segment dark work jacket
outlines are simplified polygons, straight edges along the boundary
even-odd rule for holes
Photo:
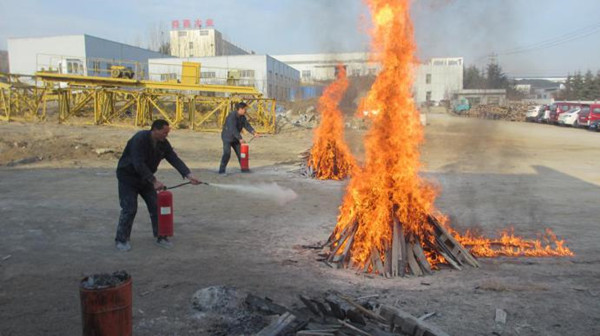
[[[163,141],[157,141],[155,146],[151,135],[151,131],[146,130],[137,132],[128,142],[118,163],[117,170],[117,176],[119,180],[132,183],[141,184],[147,182],[152,183],[155,179],[153,174],[156,173],[158,166],[163,158],[167,160],[182,176],[186,176],[191,172],[185,164],[177,155],[170,144],[166,139]]]
[[[252,133],[256,132],[247,120],[245,116],[238,115],[237,111],[231,111],[227,116],[225,123],[224,123],[221,135],[223,142],[231,142],[238,141],[242,139],[241,132],[244,127],[248,132]]]

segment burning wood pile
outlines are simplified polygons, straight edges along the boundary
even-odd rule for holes
[[[351,249],[355,240],[358,228],[358,222],[354,221],[352,225],[346,227],[339,233],[331,235],[325,247],[329,247],[330,252],[321,254],[319,260],[334,268],[359,268],[365,273],[375,273],[389,278],[398,276],[413,275],[419,276],[432,273],[433,269],[437,268],[439,264],[445,263],[455,269],[460,270],[466,265],[474,267],[479,267],[477,260],[432,216],[428,216],[427,221],[432,230],[426,230],[421,238],[413,233],[406,234],[403,225],[397,218],[393,216],[392,233],[391,243],[384,245],[383,252],[373,247],[370,252],[369,256],[363,264],[357,264],[356,260],[352,258]]]
[[[330,251],[321,254],[321,260],[334,267],[355,269],[388,277],[429,274],[441,264],[460,270],[465,265],[479,267],[478,262],[462,244],[471,244],[475,247],[487,243],[458,236],[448,225],[440,223],[441,215],[435,216],[438,212],[433,205],[438,192],[434,186],[419,175],[421,166],[419,149],[423,139],[423,129],[412,96],[415,46],[410,11],[411,0],[369,0],[368,4],[373,22],[373,58],[383,66],[369,92],[360,105],[360,111],[371,111],[372,125],[365,137],[365,165],[353,171],[337,220],[337,224],[326,245]],[[509,251],[511,241],[499,241]],[[554,248],[550,247],[551,252],[562,249],[562,243]],[[530,249],[542,246],[531,243]]]
[[[420,317],[416,317],[398,308],[387,305],[382,305],[370,298],[364,298],[354,299],[339,293],[335,293],[323,299],[310,298],[300,295],[299,298],[304,307],[292,310],[277,304],[266,298],[265,299],[250,295],[246,298],[246,303],[251,309],[267,314],[275,314],[280,316],[255,335],[262,336],[293,335],[316,336],[354,335],[358,336],[371,335],[410,335],[447,336],[448,334],[425,320],[436,313],[426,314]]]
[[[344,139],[344,122],[342,112],[339,110],[338,105],[349,85],[344,66],[337,66],[338,78],[325,89],[323,94],[318,101],[318,109],[321,115],[319,127],[315,130],[314,142],[312,148],[301,154],[302,166],[300,169],[300,173],[305,176],[323,180],[329,179],[334,180],[342,180],[349,176],[356,164],[355,160],[350,151]]]

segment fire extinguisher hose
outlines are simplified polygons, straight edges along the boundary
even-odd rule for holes
[[[189,182],[182,183],[174,186],[168,187],[166,187],[162,190],[168,190],[178,188],[185,185],[191,184],[191,181],[187,181]],[[206,182],[201,182],[199,183],[206,185],[210,185]]]

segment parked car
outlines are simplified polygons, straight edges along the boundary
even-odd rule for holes
[[[559,118],[561,114],[565,113],[571,109],[575,107],[579,107],[580,105],[579,103],[562,101],[560,102],[556,102],[552,105],[555,107],[551,110],[550,115],[550,119],[549,119],[551,123],[558,124]]]
[[[588,130],[595,131],[597,132],[600,131],[600,120],[595,120],[588,126]]]
[[[572,126],[576,127],[577,125],[579,112],[581,111],[581,107],[575,107],[573,108],[572,108],[566,112],[562,113],[559,115],[558,124],[562,126]]]
[[[526,115],[526,121],[536,121],[537,118],[540,112],[542,105],[535,105],[537,106],[533,106],[527,110]]]
[[[600,103],[593,103],[595,104],[590,104],[590,112],[588,116],[588,121],[587,121],[589,129],[598,131],[598,125],[600,122]]]
[[[540,109],[540,113],[539,113],[537,118],[537,122],[544,123],[549,123],[550,115],[550,105],[542,105],[542,107]]]
[[[574,126],[577,127],[588,127],[589,125],[590,105],[588,104],[582,104],[581,106],[581,110],[578,115],[578,119]]]

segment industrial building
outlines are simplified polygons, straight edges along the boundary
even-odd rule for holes
[[[246,55],[250,53],[228,41],[224,38],[221,32],[211,27],[202,28],[198,26],[194,28],[187,26],[189,28],[170,30],[170,51],[172,56],[189,58],[194,57],[222,56],[227,55]]]
[[[8,73],[9,72],[8,53],[6,50],[0,50],[0,72]]]
[[[288,101],[293,100],[296,91],[300,84],[300,72],[290,66],[268,55],[238,55],[234,56],[199,57],[189,58],[167,58],[149,59],[149,65],[150,79],[155,81],[176,80],[181,80],[182,62],[197,62],[201,64],[201,84],[208,84],[246,86],[252,86],[269,98],[274,98],[281,101]]]
[[[313,54],[279,55],[272,56],[296,69],[301,72],[301,82],[303,86],[309,86],[335,79],[337,65],[342,64],[346,69],[348,76],[374,76],[380,71],[380,65],[371,61],[368,53],[340,53],[338,54]],[[463,58],[433,58],[417,66],[414,88],[414,96],[417,103],[422,104],[428,102],[437,102],[451,99],[454,92],[462,89],[463,81]]]
[[[417,68],[415,80],[413,89],[415,101],[419,104],[428,103],[436,103],[442,100],[448,100],[452,99],[454,93],[463,89],[463,69],[464,67],[463,58],[457,57],[455,58],[433,58],[424,63],[419,64]]]
[[[168,57],[161,53],[84,34],[76,35],[25,38],[8,38],[8,46],[9,62],[11,73],[31,75],[40,70],[53,71],[69,74],[78,74],[92,76],[111,76],[111,67],[117,65],[131,68],[137,79],[147,79],[148,70],[147,63],[149,58]]]

